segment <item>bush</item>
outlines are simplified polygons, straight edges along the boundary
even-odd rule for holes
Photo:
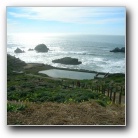
[[[27,106],[23,104],[9,103],[7,103],[7,112],[12,112],[21,111],[25,110],[25,109]]]
[[[101,100],[97,100],[96,102],[100,105],[104,107],[106,107],[107,103],[106,102]]]
[[[58,102],[59,103],[67,101],[66,100],[65,95],[56,95],[55,97],[54,95],[53,101]]]

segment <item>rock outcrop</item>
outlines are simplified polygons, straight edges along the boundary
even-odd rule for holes
[[[111,52],[121,52],[125,53],[125,47],[120,48],[116,47],[116,48],[110,51]]]
[[[80,60],[79,62],[77,58],[65,57],[64,58],[58,59],[51,61],[54,63],[59,63],[69,65],[77,65],[82,63]]]
[[[26,52],[18,48],[17,49],[13,51],[16,53],[23,53]]]
[[[28,49],[28,51],[33,51],[35,49]]]
[[[37,52],[48,52],[49,48],[46,48],[48,47],[44,44],[40,44],[36,46],[35,49]]]

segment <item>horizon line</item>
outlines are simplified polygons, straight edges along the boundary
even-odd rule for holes
[[[12,33],[14,32],[10,33],[7,32],[7,35],[18,34],[23,34],[21,35],[26,34],[32,34],[37,35],[38,34],[51,35],[99,35],[112,36],[126,36],[126,34],[100,34],[86,33],[52,33],[38,32],[16,32]]]

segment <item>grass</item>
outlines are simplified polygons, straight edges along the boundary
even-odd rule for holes
[[[98,104],[94,99],[90,101],[78,103],[60,103],[52,102],[34,103],[28,102],[27,107],[24,111],[16,112],[9,112],[7,113],[8,117],[8,125],[56,125],[124,125],[125,123],[125,108],[124,106],[112,105],[108,105],[106,108]]]
[[[28,106],[22,103],[17,103],[19,104],[15,103],[7,103],[7,112],[16,112],[26,110],[24,109]]]
[[[63,79],[50,79],[49,77],[39,74],[38,76],[38,71],[41,70],[46,69],[46,66],[40,65],[33,67],[24,69],[23,66],[27,64],[15,58],[8,55],[8,61],[7,92],[7,124],[10,125],[125,125],[125,105],[117,105],[113,104],[107,96],[103,94],[92,89],[93,88],[106,88],[110,87],[111,88],[115,86],[119,87],[118,90],[125,85],[125,76],[122,74],[116,74],[110,75],[106,78],[94,80],[79,80],[81,88],[77,86],[77,80]],[[16,68],[21,69],[25,72],[21,74],[17,73],[12,73]],[[14,64],[13,60],[16,61],[17,64]],[[123,92],[125,96],[125,88]],[[48,69],[51,68],[48,64]]]

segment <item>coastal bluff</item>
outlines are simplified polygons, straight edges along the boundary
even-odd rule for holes
[[[54,63],[59,63],[69,65],[78,65],[82,63],[80,60],[79,62],[77,58],[65,57],[64,58],[53,60],[51,61]]]
[[[23,67],[27,65],[26,63],[18,58],[15,57],[8,54],[7,55],[7,73],[8,75],[13,73],[13,71],[17,71],[18,72],[23,70]]]

